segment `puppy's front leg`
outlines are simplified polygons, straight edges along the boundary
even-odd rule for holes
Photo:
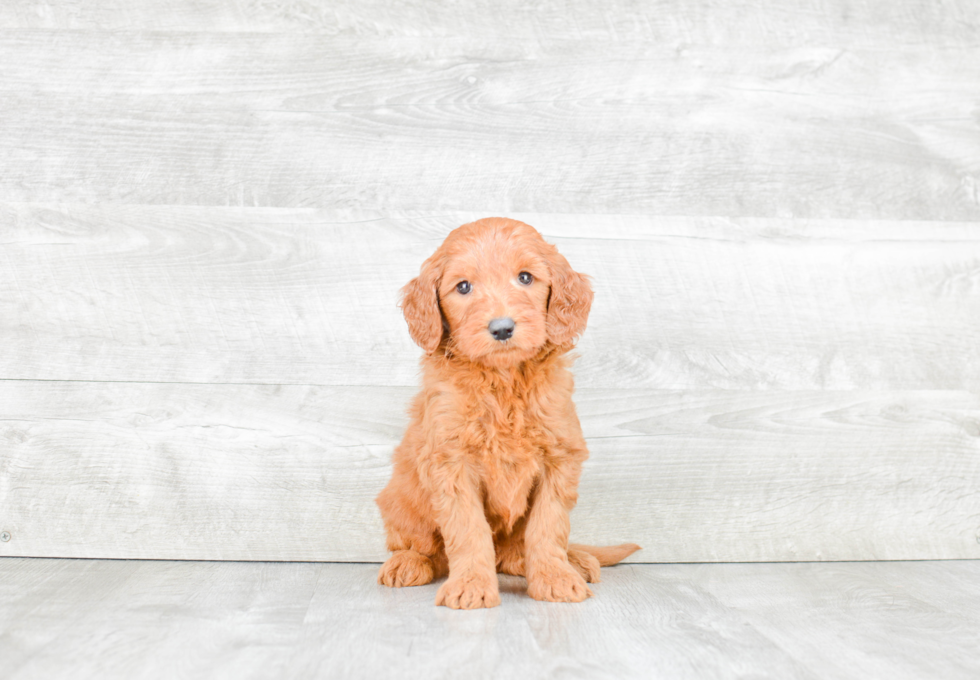
[[[485,517],[479,482],[463,462],[458,465],[440,468],[431,480],[433,491],[433,505],[444,542],[449,564],[449,577],[437,593],[435,604],[457,609],[489,608],[500,604],[499,589],[495,566],[495,556],[492,533]]]
[[[546,465],[529,513],[525,535],[525,560],[528,594],[534,599],[558,602],[580,602],[591,596],[592,592],[581,575],[568,561],[569,512],[577,500],[577,488],[581,465],[576,461],[570,461],[556,466]]]

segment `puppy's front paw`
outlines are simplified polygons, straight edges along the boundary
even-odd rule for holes
[[[528,577],[528,593],[533,599],[554,602],[581,602],[593,595],[591,589],[587,586],[583,576],[570,566],[565,564],[551,565],[542,569],[535,569]]]
[[[400,550],[393,553],[380,569],[378,577],[378,583],[391,587],[402,587],[423,585],[433,581],[434,571],[432,561],[427,557],[413,550]]]
[[[488,608],[498,606],[500,602],[498,581],[495,573],[485,574],[480,572],[469,571],[456,575],[451,573],[447,581],[440,588],[434,601],[437,606],[445,606],[455,609],[467,609]]]

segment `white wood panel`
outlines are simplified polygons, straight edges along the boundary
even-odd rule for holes
[[[418,349],[411,342],[396,304],[397,294],[449,230],[481,213],[387,214],[368,211],[256,210],[121,206],[51,206],[0,204],[0,346],[0,378],[75,380],[291,383],[416,386]],[[980,223],[824,221],[517,214],[555,242],[576,268],[595,277],[596,298],[576,368],[579,387],[641,387],[687,389],[980,389]]]
[[[12,534],[0,554],[233,559],[379,559],[384,555],[373,496],[383,484],[416,377],[416,356],[394,303],[397,292],[451,227],[479,216],[509,213],[538,226],[582,270],[595,276],[596,304],[577,367],[579,400],[593,451],[573,524],[578,541],[638,541],[646,549],[634,558],[657,561],[942,558],[980,556],[980,192],[980,138],[976,118],[980,60],[980,5],[972,0],[871,2],[860,0],[638,2],[450,3],[164,0],[158,2],[7,0],[0,4],[0,211],[0,527]],[[753,661],[786,677],[825,660],[818,635],[811,646],[783,638],[793,657]],[[900,675],[861,652],[822,674]],[[954,654],[942,669],[949,678],[966,669]],[[22,673],[48,671],[41,653]],[[95,659],[106,640],[86,638]],[[337,669],[319,660],[295,670]],[[778,610],[753,622],[781,621]]]
[[[582,0],[563,0],[529,3],[519,0],[475,0],[463,3],[446,0],[390,3],[383,0],[285,0],[159,0],[135,2],[128,0],[5,0],[0,6],[0,28],[32,28],[109,31],[276,32],[312,32],[324,35],[493,38],[503,40],[560,38],[655,41],[659,42],[799,45],[803,43],[855,43],[871,45],[920,44],[926,39],[947,45],[976,45],[980,30],[980,8],[971,0],[895,0],[885,3],[874,0],[795,0],[792,4],[779,0],[689,0],[685,2],[638,0],[609,0],[599,3]]]
[[[372,500],[390,477],[389,456],[405,424],[404,408],[412,389],[278,386],[0,381],[0,495],[4,500],[0,526],[12,539],[0,544],[0,555],[179,559],[296,560],[381,560],[384,556],[382,527]],[[573,514],[573,541],[604,544],[635,541],[645,548],[631,559],[654,562],[980,558],[980,399],[967,392],[672,392],[582,389],[577,401],[592,454],[583,474],[580,504]]]
[[[972,680],[980,674],[977,650],[980,621],[980,562],[919,562],[716,565],[635,565],[606,568],[592,598],[576,606],[541,603],[528,599],[522,578],[502,576],[500,608],[459,613],[432,606],[438,584],[395,590],[375,584],[376,565],[29,560],[0,559],[0,647],[8,680],[46,679],[103,680],[175,677],[242,680],[253,678],[502,678],[627,678],[832,680],[858,678]]]
[[[557,40],[552,42],[475,39],[329,39],[319,35],[106,33],[19,30],[0,33],[0,94],[5,100],[0,125],[0,200],[36,201],[457,210],[975,220],[980,218],[980,146],[974,115],[980,71],[980,48],[936,49],[935,45],[850,47],[829,44],[777,47]]]

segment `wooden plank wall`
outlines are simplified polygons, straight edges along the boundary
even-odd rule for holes
[[[980,558],[980,6],[972,2],[767,2],[352,3],[196,1],[71,3],[11,0],[0,4],[0,528],[0,555],[253,560],[381,560],[383,535],[373,498],[384,484],[417,379],[417,356],[395,304],[397,292],[452,227],[483,215],[509,215],[533,224],[595,282],[596,301],[576,366],[579,410],[591,448],[572,534],[581,542],[637,541],[639,562]]]

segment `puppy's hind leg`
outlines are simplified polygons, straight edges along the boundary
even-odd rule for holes
[[[579,572],[587,583],[596,583],[600,582],[600,562],[596,557],[582,550],[577,549],[574,545],[570,545],[568,549],[568,558],[569,564]]]
[[[429,583],[434,579],[436,572],[436,567],[430,558],[414,550],[396,550],[380,569],[377,583],[391,587],[402,587],[424,585]]]
[[[524,554],[525,550],[524,541],[525,518],[520,518],[510,534],[499,533],[495,538],[496,569],[498,573],[520,576],[525,576],[525,565]]]
[[[436,527],[395,494],[386,489],[378,498],[378,504],[381,510],[387,534],[387,547],[393,553],[380,569],[377,582],[390,587],[402,587],[423,585],[448,574],[448,563],[443,543]]]
[[[391,587],[402,587],[424,585],[448,574],[448,562],[441,542],[436,536],[421,540],[405,541],[399,536],[389,536],[389,548],[394,552],[379,570],[378,583]]]

